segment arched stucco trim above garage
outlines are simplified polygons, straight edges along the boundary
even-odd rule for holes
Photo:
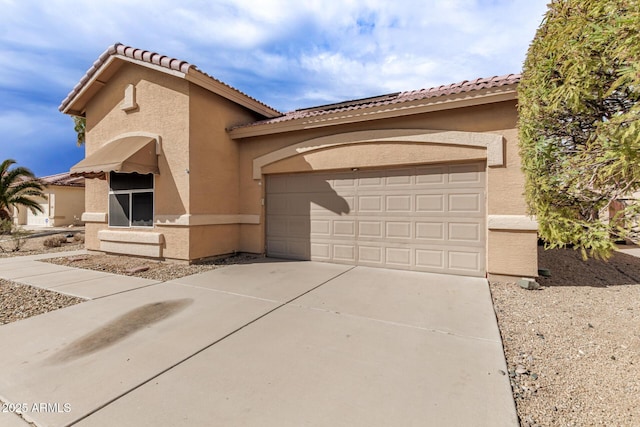
[[[504,166],[504,140],[502,135],[489,133],[456,131],[413,129],[389,129],[387,130],[376,130],[342,133],[308,140],[282,148],[254,159],[253,164],[253,178],[259,180],[262,176],[262,168],[275,162],[304,153],[347,145],[371,143],[413,143],[438,144],[486,148],[487,152],[487,165],[491,167]]]

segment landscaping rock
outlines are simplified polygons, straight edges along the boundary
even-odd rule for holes
[[[528,279],[525,278],[518,280],[517,284],[522,288],[524,289],[531,290],[536,290],[541,289],[540,285],[534,280],[532,279]]]

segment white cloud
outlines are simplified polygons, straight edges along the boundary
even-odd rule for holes
[[[57,106],[98,56],[111,44],[118,41],[192,62],[208,73],[279,109],[284,110],[398,91],[416,89],[474,78],[519,71],[527,48],[546,8],[546,0],[307,0],[220,0],[211,2],[198,0],[112,0],[81,2],[66,0],[0,0],[0,109],[9,110],[18,103],[33,109],[34,118],[45,108],[55,118]],[[5,111],[0,111],[0,126],[5,135],[23,136],[26,124]],[[43,126],[57,126],[45,120]],[[51,138],[63,138],[53,131]],[[61,140],[52,144],[69,144]],[[1,158],[6,148],[0,147]]]

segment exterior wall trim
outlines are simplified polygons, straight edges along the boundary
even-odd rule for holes
[[[106,223],[107,221],[107,213],[101,212],[83,212],[81,216],[81,221],[85,222],[98,223]]]
[[[158,245],[163,243],[163,235],[160,233],[133,231],[100,230],[98,233],[98,238],[102,241],[110,241],[128,243],[155,244]]]
[[[239,224],[260,224],[260,215],[244,214],[185,214],[183,215],[156,215],[155,221],[155,225],[160,226],[189,226],[212,225]]]
[[[487,223],[490,230],[502,230],[525,231],[538,231],[538,224],[535,218],[524,215],[488,215],[488,219]]]
[[[391,129],[387,130],[380,130],[351,132],[311,139],[268,153],[253,160],[253,179],[257,180],[261,179],[263,166],[303,153],[346,145],[368,143],[431,143],[463,146],[482,147],[487,149],[487,165],[493,167],[504,166],[504,140],[502,135],[489,133],[436,130],[412,129]]]
[[[106,252],[117,253],[158,258],[162,257],[162,248],[164,241],[164,234],[152,232],[127,231],[99,230],[98,234],[98,238],[100,242],[100,250]]]

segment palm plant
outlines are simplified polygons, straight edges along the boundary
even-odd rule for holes
[[[45,198],[43,192],[44,186],[27,167],[16,167],[9,169],[17,162],[12,159],[6,159],[0,165],[0,220],[11,220],[11,208],[19,205],[27,208],[33,213],[44,211],[34,198]]]

